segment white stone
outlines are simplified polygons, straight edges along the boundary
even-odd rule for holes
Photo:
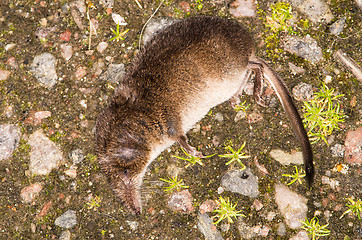
[[[32,174],[41,175],[46,175],[50,173],[52,169],[56,168],[63,162],[63,158],[62,153],[59,147],[47,137],[45,135],[41,129],[35,132],[29,136],[29,140],[28,142],[31,147],[30,156],[30,165],[29,167]]]
[[[276,184],[275,189],[275,200],[277,204],[279,209],[283,216],[285,220],[285,222],[290,228],[295,229],[300,228],[303,224],[299,221],[303,221],[306,219],[308,208],[306,204],[308,199],[290,190],[287,186],[280,184]]]
[[[278,149],[274,150],[271,150],[270,153],[271,156],[280,163],[284,165],[295,164],[303,164],[303,157],[302,152],[293,152],[290,154]]]
[[[0,161],[9,159],[12,156],[13,152],[17,147],[21,136],[20,129],[17,125],[11,124],[2,124],[4,125],[0,125]]]
[[[127,23],[123,17],[118,14],[114,13],[111,14],[113,15],[111,15],[114,22],[119,25],[122,26],[123,26],[127,25]]]

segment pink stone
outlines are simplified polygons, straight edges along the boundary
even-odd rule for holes
[[[193,199],[189,191],[187,189],[179,192],[175,192],[175,193],[171,195],[168,201],[168,206],[174,211],[184,213],[189,213],[193,211],[194,209],[192,203]]]
[[[217,202],[213,200],[207,200],[201,204],[199,209],[201,213],[202,214],[203,214],[207,212],[211,212],[215,210],[218,206]]]
[[[357,130],[353,131],[349,131],[347,134],[345,142],[345,151],[344,156],[345,162],[349,163],[350,164],[362,164],[362,127],[359,127]]]
[[[59,35],[60,39],[64,41],[69,42],[71,37],[71,33],[70,30],[67,29],[67,30]]]
[[[75,73],[75,76],[78,80],[85,76],[87,73],[86,69],[88,68],[84,67],[78,67],[78,68]]]
[[[259,164],[257,157],[255,157],[254,160],[254,162],[259,171],[265,175],[269,174],[268,170],[267,170],[263,164]]]
[[[39,194],[43,187],[40,183],[35,183],[23,188],[21,191],[20,195],[22,199],[25,203],[29,203],[33,201]]]
[[[183,1],[181,3],[180,1],[180,6],[184,12],[189,13],[191,11],[190,4],[188,2],[184,1]]]
[[[9,76],[11,72],[6,70],[0,69],[0,80],[6,80],[8,76]]]
[[[257,211],[261,210],[263,207],[263,205],[261,201],[257,199],[255,199],[251,207],[251,209],[255,209]]]
[[[36,111],[31,111],[28,118],[27,117],[24,121],[25,124],[36,125],[40,124],[42,120],[42,119],[47,118],[51,116],[51,112],[49,111],[42,111],[34,112]]]
[[[67,61],[72,57],[73,52],[72,45],[68,44],[61,44],[60,47],[62,57]]]
[[[40,212],[37,216],[36,218],[40,218],[46,215],[47,215],[48,211],[52,206],[53,202],[52,204],[52,201],[50,201],[46,203],[43,207]]]
[[[230,4],[230,14],[236,17],[254,17],[255,15],[255,6],[252,0],[237,0]]]

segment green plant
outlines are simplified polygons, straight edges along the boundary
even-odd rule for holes
[[[292,19],[293,18],[292,13],[292,9],[289,3],[282,2],[278,2],[274,4],[269,7],[273,10],[272,11],[271,17],[267,16],[265,26],[269,28],[273,32],[278,33],[283,31],[287,31],[290,33],[294,33],[294,32],[291,25],[290,27],[288,20]]]
[[[126,31],[120,32],[120,28],[118,23],[117,26],[116,30],[115,30],[111,28],[112,33],[115,35],[115,36],[110,39],[109,41],[114,41],[115,39],[118,43],[119,40],[125,40],[125,38],[124,37],[129,30],[129,29],[124,30]]]
[[[172,155],[172,157],[176,157],[175,158],[189,162],[185,167],[187,168],[187,167],[195,165],[197,162],[199,165],[203,165],[202,160],[203,159],[199,157],[192,156],[186,152],[183,148],[181,148],[184,153],[188,158],[185,158],[174,155]],[[202,158],[205,158],[209,158],[215,155],[216,154],[211,154],[213,155],[209,155]]]
[[[183,180],[182,179],[178,181],[177,178],[177,174],[175,177],[171,177],[171,179],[169,176],[169,180],[160,178],[160,180],[161,180],[170,184],[170,186],[165,187],[165,190],[163,191],[171,191],[175,190],[178,191],[182,189],[180,188],[188,188],[190,187],[183,184]]]
[[[282,2],[278,2],[270,6],[272,11],[271,16],[267,16],[263,10],[259,8],[257,12],[261,15],[264,22],[264,26],[269,29],[264,33],[264,40],[266,44],[267,52],[269,56],[274,59],[279,57],[279,53],[283,51],[279,46],[280,37],[279,36],[281,32],[286,32],[290,34],[294,32],[289,20],[293,18],[292,9],[289,3]]]
[[[323,84],[320,92],[315,92],[312,99],[308,102],[304,102],[304,106],[303,108],[305,112],[303,121],[305,126],[308,130],[308,135],[313,144],[321,140],[322,140],[328,145],[326,138],[327,136],[331,135],[334,129],[339,129],[338,122],[344,122],[345,115],[340,111],[340,103],[336,100],[344,94],[335,95],[335,89],[330,89],[324,84]]]
[[[234,110],[238,111],[236,112],[242,111],[246,113],[246,110],[249,108],[250,104],[246,105],[246,101],[242,102],[244,103],[240,103],[234,106]]]
[[[357,217],[361,220],[362,205],[362,201],[359,199],[356,200],[356,201],[351,198],[347,198],[350,204],[347,203],[346,206],[350,208],[344,212],[340,218],[340,219],[346,214],[350,212],[352,212],[357,215]]]
[[[196,10],[199,11],[203,8],[203,6],[202,1],[204,0],[196,0],[195,5]]]
[[[326,227],[330,224],[326,224],[322,226],[320,226],[318,218],[314,216],[309,222],[307,218],[305,221],[301,221],[302,224],[303,222],[303,226],[301,228],[307,231],[309,236],[310,235],[312,236],[312,240],[318,239],[321,236],[327,236],[330,234],[330,230]]]
[[[306,175],[303,170],[302,168],[299,173],[297,166],[294,166],[295,170],[295,174],[291,175],[287,174],[283,174],[282,176],[293,178],[292,181],[287,184],[288,185],[290,185],[297,181],[301,184],[302,184],[302,183],[301,179],[305,177]]]
[[[245,165],[241,162],[241,159],[248,158],[251,156],[245,155],[245,153],[241,153],[246,144],[246,142],[244,142],[242,146],[236,151],[229,145],[225,147],[225,150],[227,150],[231,152],[232,153],[219,155],[219,157],[226,158],[230,158],[230,160],[225,164],[228,165],[232,163],[232,162],[237,161],[242,167],[241,171],[242,170],[245,169]]]
[[[237,218],[237,216],[241,216],[245,217],[246,216],[240,213],[242,211],[236,211],[235,209],[237,205],[238,204],[233,205],[230,201],[229,198],[224,199],[221,195],[219,198],[220,199],[215,201],[219,204],[219,208],[213,211],[213,212],[218,214],[213,217],[213,218],[218,217],[218,220],[215,222],[213,223],[216,225],[222,221],[223,219],[227,219],[229,223],[233,223],[232,217]]]
[[[97,210],[98,207],[100,207],[100,204],[102,200],[101,197],[97,196],[93,197],[89,200],[90,201],[86,203],[87,209],[91,210],[92,209]]]

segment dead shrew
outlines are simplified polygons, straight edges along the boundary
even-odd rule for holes
[[[248,79],[254,72],[254,96],[258,103],[264,105],[260,97],[263,84],[263,76],[269,81],[275,90],[291,122],[292,127],[301,145],[308,183],[312,183],[314,172],[312,150],[300,117],[284,83],[270,67],[261,59],[256,57],[254,42],[249,32],[237,22],[217,17],[198,16],[178,21],[168,26],[156,34],[144,47],[136,57],[128,69],[108,106],[99,116],[96,123],[96,143],[99,162],[109,181],[115,193],[132,213],[139,214],[142,210],[140,191],[143,177],[147,167],[161,152],[177,142],[190,154],[194,156],[203,156],[198,151],[187,143],[186,133],[214,107],[229,99],[235,104]]]

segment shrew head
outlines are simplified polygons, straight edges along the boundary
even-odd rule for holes
[[[97,120],[96,129],[96,139],[98,160],[103,171],[106,175],[116,196],[121,200],[129,211],[134,214],[141,214],[142,208],[140,193],[140,189],[142,182],[142,178],[149,161],[149,151],[146,139],[133,130],[135,126],[132,128],[121,123],[114,118],[107,109]]]

